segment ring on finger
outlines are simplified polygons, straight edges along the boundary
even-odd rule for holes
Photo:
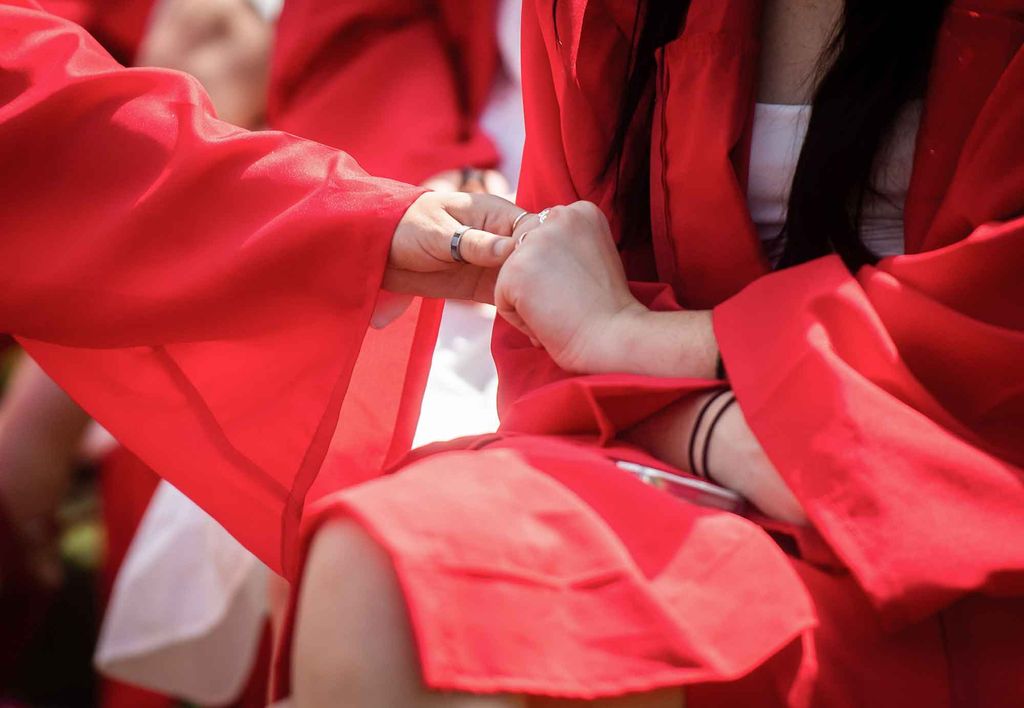
[[[512,227],[512,233],[514,233],[523,219],[528,216],[530,212],[524,210],[517,216],[513,222]]]
[[[466,232],[472,229],[472,226],[460,225],[453,233],[450,244],[450,250],[453,261],[457,263],[465,263],[467,262],[461,254],[461,241]]]
[[[550,207],[544,209],[538,213],[538,219],[540,224],[543,224],[547,219],[551,211]]]
[[[526,231],[518,236],[516,239],[516,248],[519,248],[523,243],[530,232]]]

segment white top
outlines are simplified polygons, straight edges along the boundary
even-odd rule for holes
[[[767,104],[758,103],[755,107],[748,186],[748,204],[760,238],[771,260],[776,261],[781,254],[783,245],[778,237],[785,221],[792,180],[811,114],[811,106]],[[882,257],[904,253],[903,212],[906,195],[911,176],[916,134],[920,119],[921,102],[913,102],[901,113],[888,145],[882,150],[877,169],[875,183],[879,193],[868,197],[865,202],[861,230],[862,241],[876,254]]]

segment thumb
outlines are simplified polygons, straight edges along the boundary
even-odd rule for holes
[[[514,250],[514,243],[512,238],[508,236],[502,236],[475,228],[471,228],[463,234],[459,247],[459,253],[467,263],[486,268],[496,268],[502,265]]]

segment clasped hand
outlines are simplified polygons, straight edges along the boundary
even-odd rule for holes
[[[379,300],[373,324],[381,327],[403,311],[412,295],[462,299],[496,303],[499,314],[544,348],[562,368],[579,373],[598,373],[620,370],[637,322],[647,311],[632,295],[606,219],[598,207],[585,201],[546,210],[544,224],[536,213],[522,218],[514,235],[511,230],[522,210],[498,196],[436,191],[425,193],[410,206],[395,232],[383,284],[385,292]],[[474,227],[463,236],[458,250],[465,263],[455,262],[451,252],[451,236],[463,225]]]
[[[579,373],[601,373],[627,370],[632,340],[642,338],[644,316],[650,313],[632,295],[606,218],[595,204],[580,202],[547,210],[544,222],[534,213],[520,219],[515,234],[511,233],[522,210],[510,202],[494,195],[436,191],[423,194],[405,213],[395,232],[374,319],[375,326],[384,326],[402,312],[413,295],[473,300],[497,305],[499,314],[530,337],[535,345],[544,347],[561,368]],[[463,235],[459,248],[464,264],[453,260],[450,239],[462,225],[474,227]]]
[[[499,314],[546,351],[562,369],[585,374],[620,372],[675,377],[713,378],[716,347],[708,311],[651,312],[633,296],[606,218],[597,206],[584,202],[550,208],[544,215],[525,215],[513,203],[487,194],[428,192],[412,204],[395,231],[382,293],[374,315],[374,325],[382,326],[402,313],[412,295],[469,299],[496,304]],[[754,436],[738,406],[729,408],[712,440],[709,468],[718,483],[737,491],[771,516],[799,523],[804,520],[802,510]],[[701,397],[689,396],[622,435],[673,466],[686,468],[686,444]],[[463,264],[453,259],[452,235],[463,225],[475,227],[463,235],[459,249]]]
[[[547,210],[543,224],[537,214],[524,218],[513,235],[517,246],[497,277],[495,301],[499,314],[529,337],[535,345],[542,346],[561,368],[580,373],[603,373],[628,370],[627,360],[631,342],[639,331],[638,325],[648,311],[632,294],[606,218],[597,206],[586,201],[566,206],[557,206]]]

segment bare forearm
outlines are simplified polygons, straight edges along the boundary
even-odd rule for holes
[[[657,458],[674,467],[692,472],[688,458],[688,443],[700,407],[709,394],[701,393],[689,396],[666,408],[627,431],[623,436],[626,440],[643,448]]]
[[[608,329],[606,347],[609,359],[600,366],[604,370],[590,373],[628,373],[653,376],[714,379],[717,366],[718,349],[713,330],[710,311],[687,311],[665,312],[655,311],[640,306],[622,314]]]
[[[739,405],[711,407],[712,414],[721,410],[721,415],[712,427],[707,419],[702,426],[707,439],[694,441],[693,430],[705,405],[718,391],[712,391],[689,396],[644,421],[626,433],[625,439],[645,449],[656,457],[677,468],[694,472],[690,447],[694,443],[699,448],[701,473],[716,483],[736,491],[769,516],[794,523],[806,523],[806,518],[801,507],[769,459],[748,425]]]

